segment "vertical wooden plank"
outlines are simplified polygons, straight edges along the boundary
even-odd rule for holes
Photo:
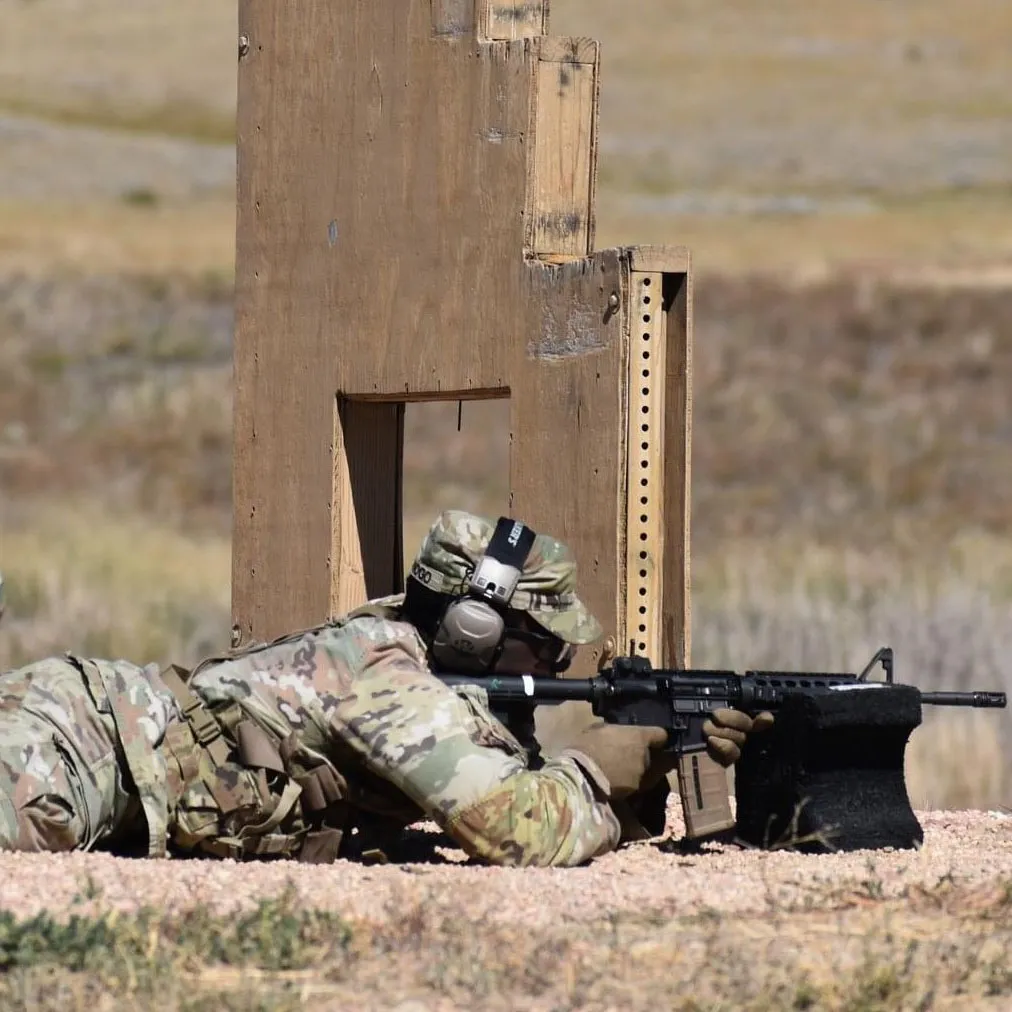
[[[541,43],[537,75],[537,104],[535,114],[535,150],[531,169],[528,223],[528,242],[534,254],[587,256],[593,241],[593,212],[596,186],[599,47],[594,40],[546,38]]]
[[[668,607],[664,592],[664,569],[666,518],[665,481],[665,429],[667,381],[665,370],[666,323],[663,302],[664,274],[632,271],[630,281],[627,437],[625,587],[626,600],[624,650],[633,642],[637,654],[649,656],[656,665],[663,663],[662,618]]]
[[[566,541],[576,556],[580,593],[609,636],[616,636],[625,616],[618,592],[624,568],[619,546],[625,523],[624,417],[625,314],[610,311],[610,297],[622,290],[622,260],[618,250],[596,252],[592,258],[556,266],[532,260],[529,265],[532,289],[522,327],[525,338],[525,354],[511,389],[510,506],[515,516]],[[584,677],[595,671],[603,643],[581,650],[567,676]]]
[[[671,667],[687,667],[690,663],[690,521],[692,377],[691,262],[687,248],[661,245],[629,247],[632,282],[630,296],[631,333],[634,353],[638,332],[640,344],[649,326],[661,327],[655,338],[663,344],[662,359],[656,362],[648,378],[663,383],[663,400],[659,420],[663,428],[661,480],[664,492],[657,513],[663,517],[663,551],[655,558],[661,574],[659,593],[661,625],[660,642],[653,662]],[[645,286],[655,289],[649,303],[643,303]],[[660,319],[652,312],[659,307],[663,311]],[[649,276],[651,286],[641,284]]]
[[[334,424],[329,615],[337,616],[375,597],[400,590],[403,585],[402,505],[403,403],[371,402],[335,399]]]
[[[480,28],[483,37],[488,40],[511,40],[542,35],[547,31],[548,5],[547,0],[479,0],[481,7],[479,18]]]
[[[260,267],[263,254],[257,239],[254,213],[256,180],[250,164],[260,113],[256,81],[248,54],[239,60],[237,78],[237,172],[235,314],[233,347],[232,528],[231,585],[232,646],[248,643],[254,634],[257,590],[250,575],[262,551],[258,516],[266,490],[258,479],[255,463],[255,397],[250,395],[257,385],[257,298],[251,280]],[[255,25],[250,8],[253,0],[238,0],[238,26],[240,34],[250,39]]]
[[[664,275],[664,301],[666,306],[665,409],[665,512],[667,532],[663,564],[664,600],[662,657],[666,664],[687,668],[691,663],[691,558],[690,553],[692,389],[692,280],[691,265],[687,264],[685,273],[669,273]]]

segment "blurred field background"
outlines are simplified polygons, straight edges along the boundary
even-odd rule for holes
[[[697,267],[693,508],[693,661],[700,665],[856,668],[887,641],[897,649],[897,678],[926,687],[1012,687],[1012,462],[1012,60],[1012,6],[1005,0],[808,1],[554,0],[552,32],[596,37],[603,42],[602,147],[597,244],[671,242],[691,245]],[[7,579],[8,609],[0,629],[0,669],[62,649],[186,663],[226,643],[228,626],[236,27],[232,0],[11,0],[0,7],[0,567]],[[504,403],[466,404],[458,434],[456,404],[410,406],[406,454],[406,545],[410,553],[435,511],[450,504],[496,512],[505,500],[508,447]],[[1012,715],[947,712],[929,715],[910,752],[910,791],[920,807],[1012,806]]]

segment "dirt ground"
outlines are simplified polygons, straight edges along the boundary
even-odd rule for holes
[[[440,911],[483,923],[537,927],[634,915],[665,918],[690,917],[707,911],[757,917],[772,910],[853,905],[860,898],[894,901],[947,884],[971,892],[1012,878],[1012,811],[919,812],[926,839],[919,849],[805,854],[787,850],[757,851],[729,842],[707,842],[696,848],[686,839],[677,802],[671,801],[664,837],[629,845],[577,869],[505,869],[476,865],[430,822],[409,828],[392,864],[375,866],[346,861],[311,867],[288,861],[243,863],[230,860],[149,860],[118,858],[105,854],[1,854],[3,907],[21,916],[69,910],[77,897],[76,913],[87,911],[79,896],[87,892],[100,894],[103,907],[128,913],[153,902],[164,913],[180,913],[200,903],[220,914],[248,910],[262,898],[293,889],[301,905],[336,910],[351,921],[380,925],[397,920],[421,901],[434,902]]]
[[[635,844],[580,869],[514,870],[458,865],[464,857],[429,825],[413,829],[407,863],[377,867],[341,862],[324,867],[281,862],[254,866],[225,862],[128,860],[98,854],[61,856],[10,855],[0,858],[2,907],[24,919],[49,910],[59,919],[105,915],[127,920],[146,904],[167,919],[202,906],[235,919],[265,897],[286,896],[293,909],[334,914],[350,933],[346,944],[323,946],[313,966],[294,973],[273,973],[193,961],[163,996],[167,1007],[186,1007],[185,995],[218,991],[237,1007],[347,1007],[417,1012],[474,1007],[552,1012],[562,1009],[806,1009],[1007,1008],[1012,994],[1012,813],[919,813],[926,839],[920,850],[822,855],[745,851],[730,844],[708,844],[695,852],[678,846],[681,822],[672,807],[667,840]]]

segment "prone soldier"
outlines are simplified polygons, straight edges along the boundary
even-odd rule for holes
[[[574,866],[613,850],[624,840],[659,832],[656,803],[663,800],[672,760],[663,750],[665,731],[594,723],[561,732],[547,758],[530,752],[490,711],[482,689],[446,686],[432,672],[557,675],[568,665],[577,647],[597,640],[602,630],[576,593],[576,564],[565,544],[511,519],[489,520],[459,511],[446,511],[431,527],[412,566],[403,595],[384,598],[318,627],[202,662],[192,672],[69,655],[42,660],[0,676],[0,849],[56,851],[97,849],[146,856],[286,857],[311,862],[385,854],[407,824],[430,818],[473,858],[497,865]],[[735,763],[753,723],[745,713],[721,709],[706,724],[710,754],[725,766]]]

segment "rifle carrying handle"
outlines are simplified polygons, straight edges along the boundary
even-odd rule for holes
[[[699,839],[732,829],[736,823],[730,807],[730,792],[727,771],[703,752],[684,753],[678,761],[677,772],[678,788],[686,830],[686,838]]]

